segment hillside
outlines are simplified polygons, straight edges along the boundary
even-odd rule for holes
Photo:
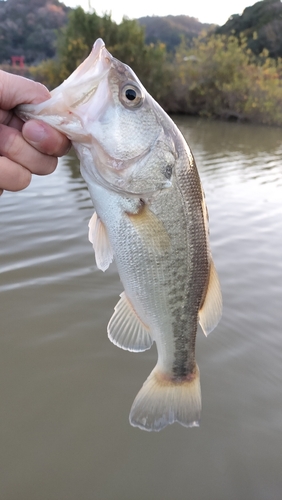
[[[262,0],[247,8],[243,11],[242,15],[232,15],[224,25],[216,29],[216,33],[230,35],[234,33],[237,36],[246,36],[249,48],[257,55],[261,53],[264,48],[268,49],[270,57],[282,57],[282,4],[280,0]]]
[[[247,38],[249,47],[256,54],[261,53],[264,48],[268,49],[270,57],[282,57],[282,4],[280,0],[262,0],[245,9],[241,15],[237,14],[231,16],[227,22],[222,27],[202,23],[192,17],[182,15],[178,16],[169,15],[164,17],[148,16],[137,19],[138,24],[145,29],[145,41],[148,45],[159,41],[165,43],[167,52],[174,52],[183,38],[190,47],[193,39],[198,37],[199,33],[204,30],[210,33],[243,36]],[[37,64],[44,60],[52,58],[56,55],[57,30],[66,25],[68,21],[68,13],[73,11],[58,0],[0,0],[0,64],[9,63],[12,55],[24,55],[26,64]],[[97,35],[93,31],[93,39]]]
[[[56,49],[55,42],[56,40],[55,31],[67,23],[67,14],[70,9],[57,0],[0,0],[0,63],[9,63],[12,55],[25,55],[25,63],[33,64],[54,56]]]
[[[214,25],[206,24],[200,22],[195,18],[183,15],[175,16],[170,15],[165,17],[151,16],[153,17],[148,16],[137,19],[138,23],[145,28],[145,40],[147,44],[154,43],[158,41],[165,43],[168,51],[174,50],[176,46],[180,44],[182,37],[189,43],[191,42],[193,38],[197,37],[202,30],[209,30],[214,27]]]

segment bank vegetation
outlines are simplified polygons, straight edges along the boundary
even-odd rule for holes
[[[110,15],[98,16],[95,12],[87,13],[79,7],[68,13],[68,23],[56,30],[56,55],[28,68],[28,76],[41,81],[51,89],[61,83],[89,53],[95,40],[99,37],[103,38],[109,51],[117,58],[131,66],[147,89],[164,108],[168,112],[261,123],[282,126],[282,59],[270,57],[267,49],[263,48],[259,54],[250,49],[250,40],[243,35],[218,33],[209,31],[203,32],[191,41],[183,37],[182,42],[170,51],[163,42],[146,43],[144,27],[134,20],[125,19],[119,24],[114,22]],[[254,41],[257,35],[254,31],[252,35]]]

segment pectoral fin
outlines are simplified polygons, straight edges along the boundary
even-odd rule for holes
[[[137,214],[126,213],[135,229],[141,239],[155,251],[161,254],[170,247],[170,238],[162,222],[150,209],[146,204],[143,204]]]
[[[222,313],[222,298],[219,280],[213,261],[211,261],[210,267],[209,280],[205,298],[202,306],[199,312],[199,322],[201,327],[203,331],[206,336],[216,327],[221,317]]]
[[[107,329],[109,338],[114,344],[123,349],[135,352],[140,352],[149,349],[153,342],[149,332],[149,328],[141,321],[133,307],[129,301],[124,291],[120,296],[121,297],[115,308],[114,313],[108,325]]]
[[[90,220],[88,225],[89,229],[88,237],[93,246],[95,252],[95,256],[97,267],[103,271],[107,269],[113,260],[113,252],[107,233],[105,226],[95,212],[94,213]]]

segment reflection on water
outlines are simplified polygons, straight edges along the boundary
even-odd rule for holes
[[[28,190],[17,194],[6,193],[0,199],[0,307],[1,329],[0,343],[1,389],[0,425],[1,443],[1,498],[8,500],[66,500],[125,500],[218,499],[277,500],[281,498],[282,364],[281,310],[282,290],[282,133],[280,129],[214,122],[175,117],[194,153],[205,189],[210,216],[212,250],[222,284],[224,303],[224,315],[217,329],[206,339],[199,333],[197,341],[197,357],[200,368],[203,397],[203,415],[200,429],[189,429],[174,425],[158,434],[145,433],[129,426],[128,415],[133,399],[156,360],[156,348],[139,355],[121,351],[107,340],[106,326],[122,288],[114,265],[105,273],[97,271],[91,246],[87,240],[87,223],[94,210],[73,153],[62,160],[55,174],[44,178],[35,178]]]
[[[198,165],[204,167],[204,175],[211,177],[217,188],[223,184],[238,197],[242,195],[246,198],[250,189],[255,190],[251,195],[260,195],[266,197],[281,199],[282,179],[282,154],[281,129],[235,123],[215,122],[196,120],[192,123],[183,117],[177,117],[175,121],[189,141]],[[268,184],[263,188],[259,190],[260,184]]]

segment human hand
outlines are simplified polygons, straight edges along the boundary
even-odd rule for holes
[[[50,96],[48,90],[41,84],[25,78],[7,73],[0,70],[0,195],[4,190],[13,191],[22,190],[28,186],[31,180],[32,174],[43,175],[52,173],[57,165],[58,157],[64,155],[70,147],[70,141],[63,135],[45,123],[35,120],[31,120],[26,123],[16,116],[13,110],[17,105],[25,103],[38,103],[47,100]]]

